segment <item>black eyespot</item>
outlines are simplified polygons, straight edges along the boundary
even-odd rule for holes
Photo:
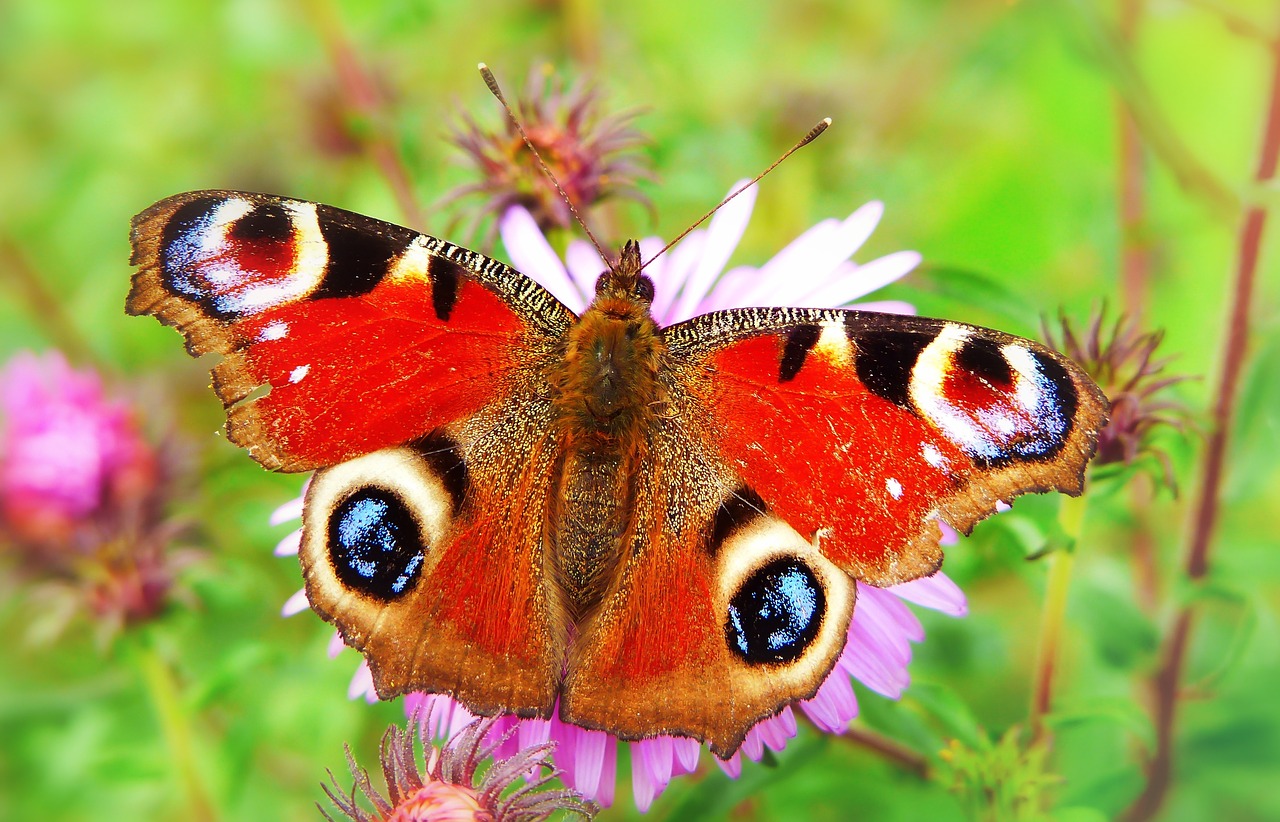
[[[731,599],[725,626],[725,635],[730,648],[750,664],[787,663],[800,657],[818,635],[825,611],[825,597],[822,587],[808,566],[794,558],[782,557],[756,570]]]
[[[337,506],[329,518],[328,537],[330,559],[336,574],[345,586],[382,600],[393,600],[409,590],[418,577],[423,563],[425,546],[417,523],[404,502],[394,493],[378,487],[366,487],[357,491]]]
[[[637,281],[634,291],[636,297],[645,302],[652,302],[655,295],[655,286],[651,279],[646,276],[640,276]]]

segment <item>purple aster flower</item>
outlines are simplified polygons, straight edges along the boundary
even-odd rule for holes
[[[572,790],[542,790],[558,775],[549,764],[555,744],[545,741],[523,745],[508,754],[498,752],[510,745],[512,733],[501,731],[495,719],[474,720],[448,735],[448,741],[439,748],[432,746],[427,728],[436,727],[427,717],[419,723],[416,714],[411,716],[408,728],[389,727],[381,742],[381,768],[388,787],[386,797],[373,786],[367,771],[357,765],[348,747],[347,762],[355,784],[349,794],[342,792],[332,774],[333,788],[323,785],[325,793],[345,816],[356,822],[541,822],[560,810],[591,818],[599,808]],[[420,739],[424,752],[424,766],[419,766],[414,737]],[[357,795],[362,794],[375,809],[371,812],[361,807]],[[476,778],[480,766],[492,758],[482,777]],[[512,789],[522,776],[528,784]],[[334,818],[322,809],[324,816],[332,822]]]
[[[784,305],[817,307],[846,305],[905,275],[921,261],[918,252],[899,251],[859,265],[850,259],[870,236],[884,212],[881,202],[869,202],[843,220],[825,219],[802,234],[762,267],[724,268],[743,235],[757,194],[754,185],[717,212],[706,229],[692,231],[678,246],[645,269],[657,288],[652,312],[663,326],[709,311],[733,307]],[[938,574],[883,590],[858,583],[858,597],[845,648],[815,697],[795,704],[813,724],[825,732],[842,733],[859,712],[852,679],[881,695],[897,699],[908,685],[912,643],[924,640],[923,627],[906,602],[957,617],[968,611],[964,594],[945,574]],[[558,745],[553,758],[566,784],[604,807],[614,802],[619,739],[606,733],[565,724],[555,715],[549,720],[498,717],[493,727],[506,736],[497,753],[506,756],[525,746],[554,740]],[[563,261],[553,250],[533,217],[521,207],[512,207],[502,217],[499,228],[512,263],[578,313],[585,309],[604,264],[595,249],[583,240],[570,243]],[[639,810],[646,810],[674,777],[696,770],[704,746],[689,738],[660,737],[626,744],[631,746],[632,790]],[[791,706],[750,730],[742,747],[728,760],[713,759],[731,778],[741,774],[743,756],[759,762],[766,748],[779,752],[796,733],[796,718]],[[427,732],[438,737],[457,732],[476,717],[448,696],[416,694],[406,697],[406,710],[429,718]],[[377,701],[368,665],[362,661],[349,687],[349,697]],[[912,314],[915,308],[901,301],[859,302],[860,309]],[[272,516],[273,525],[301,518],[301,498],[281,506]],[[302,532],[296,531],[281,539],[276,554],[296,555]],[[301,589],[283,607],[287,617],[309,608]],[[646,260],[665,245],[659,238],[646,238],[639,243]],[[943,522],[943,544],[955,543],[957,534]],[[345,647],[336,633],[329,652],[334,657]]]

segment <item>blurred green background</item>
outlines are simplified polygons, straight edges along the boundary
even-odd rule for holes
[[[474,70],[486,60],[515,96],[530,68],[547,60],[567,79],[589,79],[614,111],[636,107],[657,181],[643,185],[656,211],[620,205],[607,212],[608,243],[651,232],[673,237],[741,177],[756,173],[824,115],[835,127],[763,183],[752,223],[732,263],[759,264],[812,223],[882,198],[888,212],[859,260],[907,247],[922,252],[926,265],[883,293],[936,314],[1030,335],[1061,307],[1079,322],[1101,304],[1142,313],[1145,329],[1164,329],[1171,370],[1199,377],[1174,392],[1192,414],[1189,437],[1165,436],[1179,496],[1126,474],[1094,484],[1070,593],[1047,779],[1033,791],[1050,819],[1118,818],[1142,791],[1155,738],[1149,687],[1178,609],[1192,602],[1197,613],[1173,743],[1174,773],[1160,819],[1280,819],[1280,633],[1280,549],[1275,512],[1280,500],[1280,290],[1274,242],[1264,242],[1238,410],[1232,426],[1209,578],[1192,586],[1180,570],[1218,374],[1243,206],[1274,201],[1275,188],[1252,183],[1271,83],[1276,6],[1264,0],[985,0],[900,2],[526,2],[21,2],[0,3],[0,356],[57,346],[145,405],[151,430],[179,434],[195,478],[179,492],[173,511],[195,525],[184,542],[205,552],[180,578],[185,595],[137,635],[105,643],[81,620],[53,639],[31,636],[40,602],[9,581],[0,591],[0,820],[155,819],[189,816],[192,777],[223,819],[314,819],[326,768],[342,772],[344,742],[373,767],[378,736],[401,708],[344,699],[356,654],[326,658],[330,629],[308,613],[283,621],[278,606],[300,585],[296,566],[269,553],[288,527],[268,527],[268,513],[298,492],[300,478],[268,474],[215,433],[223,420],[203,363],[187,359],[173,331],[126,315],[129,217],[167,194],[204,187],[276,191],[403,223],[407,218],[361,139],[384,133],[404,159],[428,232],[440,233],[457,212],[430,207],[454,186],[475,180],[446,135],[462,110],[495,127],[502,117]],[[704,758],[700,776],[677,779],[648,815],[656,819],[965,819],[975,806],[940,753],[954,738],[975,751],[1026,720],[1047,563],[1029,560],[1056,536],[1059,499],[1030,498],[950,550],[945,568],[969,593],[971,616],[958,620],[922,613],[929,636],[915,654],[912,689],[896,704],[861,689],[862,722],[925,758],[924,778],[865,748],[805,728],[784,754],[731,782]],[[346,111],[330,49],[333,36],[345,38],[385,100],[376,113]],[[1147,284],[1125,296],[1123,255],[1146,255]],[[1143,195],[1133,225],[1122,225],[1119,202],[1126,174]],[[189,734],[190,769],[173,757],[173,732]],[[605,818],[636,817],[625,787]],[[1138,540],[1153,546],[1146,565],[1133,559]],[[1121,152],[1126,133],[1137,147],[1136,163]]]

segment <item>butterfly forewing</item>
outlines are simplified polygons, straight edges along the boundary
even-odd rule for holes
[[[170,197],[134,218],[134,263],[139,266],[127,305],[132,314],[150,313],[181,331],[193,356],[213,351],[225,355],[214,371],[214,386],[229,411],[228,436],[270,469],[307,471],[406,442],[437,427],[465,418],[525,380],[573,320],[573,314],[543,289],[494,260],[423,234],[327,206],[243,192],[203,191]],[[243,403],[267,385],[270,393]]]
[[[777,513],[803,534],[820,534],[824,553],[858,580],[886,586],[932,573],[940,563],[937,518],[967,533],[978,520],[994,512],[997,501],[1051,489],[1078,495],[1099,428],[1105,421],[1108,401],[1076,364],[1037,343],[990,330],[942,320],[826,309],[745,309],[705,315],[666,330],[669,349],[705,401],[707,414],[717,423],[719,454]]]

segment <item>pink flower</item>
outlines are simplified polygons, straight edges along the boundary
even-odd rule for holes
[[[73,370],[60,353],[53,351],[41,356],[22,351],[0,369],[0,545],[15,552],[20,569],[45,584],[29,587],[30,595],[44,600],[31,606],[36,612],[69,616],[80,607],[92,614],[95,631],[106,635],[129,623],[153,617],[165,605],[176,569],[191,558],[189,553],[171,550],[170,543],[180,529],[164,517],[164,502],[172,487],[165,475],[172,456],[165,449],[153,447],[140,433],[129,404],[106,396],[99,376],[91,370]],[[51,636],[64,626],[50,623],[32,631]]]
[[[825,219],[806,231],[760,268],[744,266],[723,270],[749,222],[756,192],[754,186],[717,212],[706,229],[692,231],[680,244],[645,269],[657,287],[652,311],[662,326],[713,310],[736,307],[783,305],[818,307],[843,306],[905,275],[921,261],[914,251],[896,252],[859,265],[850,260],[874,230],[884,212],[881,202],[869,202],[843,220]],[[962,591],[942,573],[884,590],[861,584],[845,650],[814,698],[795,705],[820,729],[841,734],[859,713],[851,679],[890,699],[899,697],[908,684],[912,642],[923,641],[925,631],[906,602],[959,617],[968,609]],[[554,756],[566,784],[605,807],[614,802],[619,739],[602,732],[575,727],[558,720],[525,720],[501,716],[495,727],[510,735],[500,752],[549,740],[559,743]],[[595,249],[584,241],[571,242],[562,262],[527,211],[517,207],[507,210],[499,224],[502,239],[514,266],[543,285],[576,313],[586,308],[604,264]],[[632,789],[638,809],[645,811],[673,778],[696,770],[703,746],[689,738],[660,737],[626,744],[631,746]],[[767,748],[780,752],[797,730],[792,706],[754,726],[740,749],[727,762],[711,757],[731,778],[741,774],[743,756],[759,761]],[[433,734],[453,733],[475,718],[465,708],[444,695],[414,695],[405,699],[408,712],[428,709]],[[351,683],[349,696],[377,700],[367,666],[362,663]],[[859,303],[861,309],[905,313],[915,311],[907,302]],[[297,500],[277,510],[273,523],[300,517],[302,504]],[[642,259],[647,260],[665,244],[655,237],[641,240]],[[276,553],[296,554],[300,531],[283,539]],[[286,615],[308,608],[301,591],[284,606]],[[955,542],[955,532],[944,527],[944,543]],[[340,640],[330,646],[333,655],[343,648]]]
[[[153,451],[139,435],[125,403],[106,399],[97,373],[73,370],[59,351],[50,351],[42,357],[25,351],[15,355],[0,372],[0,512],[6,528],[24,538],[56,540],[67,536],[77,526],[102,513],[111,503],[144,490],[153,481],[156,468]]]

